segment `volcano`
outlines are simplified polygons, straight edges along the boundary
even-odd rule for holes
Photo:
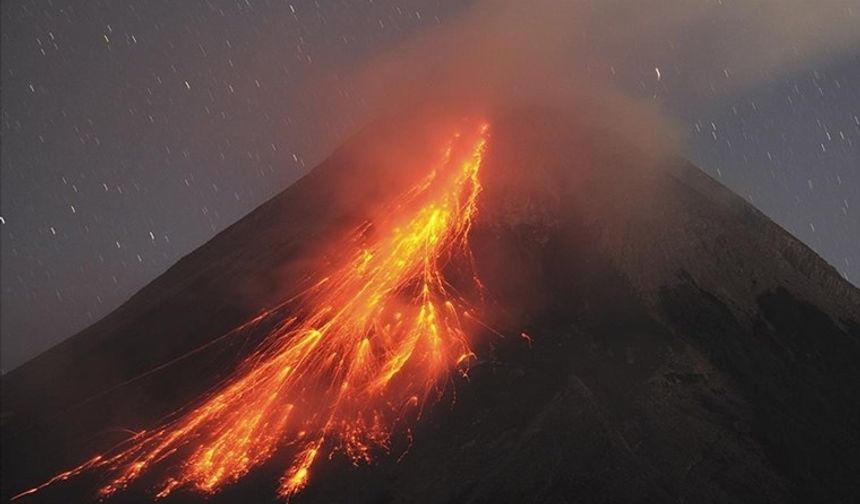
[[[4,501],[27,502],[231,502],[671,502],[853,502],[860,491],[860,292],[806,246],[685,160],[658,154],[609,126],[594,125],[573,112],[522,108],[466,120],[427,112],[381,120],[360,132],[302,179],[186,257],[107,317],[2,378],[2,489]]]

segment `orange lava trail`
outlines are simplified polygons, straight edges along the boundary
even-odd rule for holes
[[[440,396],[451,372],[464,367],[473,356],[460,318],[468,311],[464,302],[450,291],[441,269],[452,257],[469,254],[467,240],[481,189],[478,176],[488,136],[488,124],[480,123],[455,134],[428,175],[392,203],[381,222],[363,226],[348,245],[353,248],[351,261],[327,275],[303,300],[297,314],[277,325],[264,341],[263,345],[240,365],[234,376],[197,406],[155,430],[140,433],[110,454],[96,457],[38,487],[18,494],[23,496],[92,468],[107,468],[111,479],[99,492],[101,496],[111,496],[163,461],[165,480],[155,495],[162,498],[182,487],[212,494],[270,459],[277,450],[291,446],[294,458],[280,480],[279,495],[287,499],[308,485],[314,465],[335,451],[344,453],[356,463],[371,461],[373,449],[388,449],[393,430],[406,411],[420,412],[424,405]]]

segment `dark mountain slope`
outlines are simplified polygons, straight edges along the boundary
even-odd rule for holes
[[[567,114],[529,110],[491,117],[492,135],[482,172],[481,214],[471,237],[476,266],[489,294],[484,319],[506,336],[480,335],[469,381],[456,383],[456,402],[443,401],[415,428],[413,445],[398,462],[403,445],[368,467],[354,467],[339,457],[319,467],[300,502],[852,502],[860,498],[860,320],[860,294],[819,257],[749,205],[686,162],[653,157],[618,134]],[[3,494],[7,498],[127,436],[116,427],[145,428],[223,378],[255,343],[253,334],[218,337],[307,283],[309,276],[338,252],[326,246],[339,232],[372,214],[375,202],[397,193],[410,178],[401,161],[423,167],[431,121],[393,121],[368,128],[306,177],[178,263],[110,316],[3,378]],[[270,502],[285,461],[277,460],[206,502]],[[87,502],[98,474],[63,483],[27,498],[31,502]],[[111,500],[147,502],[146,481]],[[209,343],[201,350],[149,375],[137,376]],[[200,502],[199,495],[178,492],[166,502]],[[533,337],[533,346],[518,335],[523,330]]]

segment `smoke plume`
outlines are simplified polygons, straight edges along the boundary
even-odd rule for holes
[[[856,48],[860,42],[860,3],[856,0],[758,0],[538,0],[526,2],[509,0],[483,0],[472,3],[459,17],[445,21],[410,38],[397,49],[360,64],[347,75],[341,74],[336,83],[342,100],[344,85],[350,89],[347,107],[357,108],[357,123],[365,123],[376,117],[432,102],[456,103],[459,108],[496,108],[531,104],[571,106],[582,113],[645,137],[639,143],[673,145],[676,136],[664,112],[668,101],[676,109],[688,103],[705,103],[723,95],[740,92],[784,74],[797,71]]]

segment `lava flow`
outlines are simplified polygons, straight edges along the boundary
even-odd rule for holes
[[[442,269],[451,258],[469,256],[467,240],[481,189],[478,176],[488,136],[488,124],[481,123],[455,134],[441,151],[439,161],[421,181],[393,201],[381,221],[362,225],[341,249],[352,250],[352,259],[319,281],[288,318],[278,322],[259,348],[239,366],[233,377],[186,412],[153,431],[142,432],[108,454],[98,456],[15,498],[94,468],[106,469],[110,479],[98,492],[104,497],[114,494],[157,465],[167,474],[155,492],[161,498],[182,487],[210,493],[238,480],[282,450],[294,457],[281,478],[278,494],[287,499],[307,486],[314,464],[338,451],[357,463],[371,461],[373,450],[388,450],[394,429],[407,415],[419,416],[424,406],[440,396],[451,371],[463,370],[473,356],[461,319],[469,316],[465,301],[453,294]]]

